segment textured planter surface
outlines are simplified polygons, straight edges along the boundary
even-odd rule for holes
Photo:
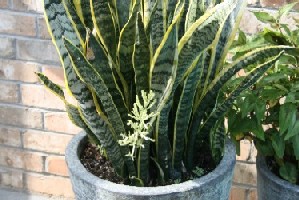
[[[235,164],[235,150],[234,146],[231,142],[227,142],[223,159],[214,171],[201,178],[187,181],[183,183],[165,186],[153,187],[145,187],[143,188],[117,184],[104,180],[98,178],[87,171],[81,163],[78,157],[82,151],[87,141],[86,133],[80,133],[73,138],[66,149],[66,159],[70,174],[74,192],[78,200],[137,200],[175,200],[180,199],[184,200],[188,199],[205,200],[224,200],[228,199],[231,186],[233,171]]]
[[[258,195],[258,199],[261,200],[299,200],[299,186],[290,183],[278,177],[269,170],[265,160],[264,157],[258,156],[257,159],[257,179]]]

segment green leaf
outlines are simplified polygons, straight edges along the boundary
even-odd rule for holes
[[[184,144],[184,140],[187,136],[188,127],[190,119],[192,112],[193,103],[197,85],[200,75],[201,66],[198,62],[195,67],[188,77],[186,79],[184,82],[183,90],[181,94],[178,107],[176,113],[174,129],[173,138],[173,157],[172,164],[175,169],[179,171],[181,170],[181,162],[183,159]]]
[[[280,8],[278,12],[278,17],[280,18],[284,16],[290,12],[298,2],[294,2],[294,3],[287,4]]]
[[[291,130],[294,125],[296,121],[296,109],[297,109],[296,105],[288,103],[288,104],[281,105],[279,113],[279,127],[280,133],[281,135],[285,133],[288,129]]]
[[[272,132],[272,145],[277,157],[283,159],[285,148],[285,142],[281,137],[279,134],[279,132],[275,130],[276,131]]]
[[[123,121],[122,120],[110,93],[105,83],[102,78],[103,74],[100,75],[94,68],[86,59],[82,53],[66,39],[65,44],[73,63],[73,66],[80,77],[87,85],[93,89],[101,101],[103,105],[105,111],[107,112],[108,118],[117,136],[120,136],[121,133],[126,133]]]
[[[154,12],[151,16],[151,25],[150,29],[151,31],[152,47],[153,48],[152,51],[155,52],[162,40],[166,32],[166,26],[165,28],[166,23],[167,22],[163,20],[166,20],[163,12],[164,6],[162,5],[164,5],[163,1],[159,0],[158,2],[157,0],[157,6]]]
[[[288,130],[287,134],[286,134],[284,139],[287,140],[294,136],[299,134],[299,120],[297,120],[292,126],[288,128]]]
[[[46,76],[41,73],[36,73],[39,78],[44,85],[51,91],[56,95],[63,100],[65,100],[64,91],[63,93],[62,87],[54,83],[50,80],[49,80],[47,76]]]
[[[142,19],[140,14],[139,13],[137,17],[136,34],[136,40],[134,48],[133,57],[133,67],[135,71],[136,95],[140,95],[142,90],[147,91],[149,91],[149,71],[148,71],[150,64],[150,55],[149,42],[146,36],[144,24],[143,25]]]
[[[130,4],[126,1],[122,0],[116,0],[117,14],[120,26],[120,29],[122,29],[129,19]]]
[[[273,147],[270,140],[268,141],[269,140],[264,141],[260,140],[256,140],[255,145],[257,149],[257,150],[261,155],[266,156],[274,156],[275,154]]]
[[[178,47],[179,49],[179,59],[178,68],[176,74],[176,78],[174,86],[174,90],[178,84],[182,81],[185,74],[194,61],[208,46],[212,44],[218,32],[221,25],[227,18],[231,12],[232,12],[236,5],[234,1],[227,1],[226,3],[222,3],[209,10],[191,26],[182,38],[180,39]],[[196,49],[196,51],[193,50]]]
[[[266,106],[266,102],[263,101],[259,99],[256,101],[255,108],[255,113],[258,121],[260,122],[265,118]]]
[[[109,7],[109,1],[103,0],[90,0],[90,5],[92,14],[92,18],[93,22],[97,35],[100,39],[101,43],[104,45],[105,49],[115,61],[116,58],[116,45],[118,42],[116,36],[116,29],[115,24],[113,20],[113,16]]]
[[[291,183],[295,184],[297,180],[298,172],[297,168],[295,167],[297,166],[289,162],[287,162],[282,166],[280,167],[279,172],[280,176],[284,179],[290,182]]]
[[[177,23],[180,18],[180,14],[174,21],[172,25],[170,25],[162,41],[156,51],[151,63],[150,72],[150,79],[149,77],[150,84],[150,88],[155,94],[158,102],[163,100],[163,96],[167,90],[170,91],[172,89],[168,87],[174,85],[172,84],[175,75],[175,71],[177,67],[177,54],[178,36]]]
[[[124,78],[128,83],[129,86],[130,84],[131,86],[130,81],[134,80],[134,72],[132,60],[133,50],[134,52],[134,46],[136,38],[136,25],[137,13],[139,9],[140,5],[141,4],[135,4],[131,15],[128,21],[124,26],[120,33],[120,40],[118,46],[118,51],[120,67],[119,71],[123,74]],[[133,104],[133,102],[130,103]]]
[[[266,23],[275,23],[276,21],[275,17],[271,15],[267,12],[253,12],[253,13],[259,21]]]
[[[83,114],[91,128],[91,129],[100,139],[102,145],[107,151],[108,156],[111,160],[114,159],[121,159],[118,161],[115,160],[113,166],[118,169],[119,173],[123,166],[120,162],[124,162],[121,156],[125,157],[125,161],[129,171],[130,175],[134,176],[136,173],[135,167],[132,161],[129,157],[125,156],[129,151],[128,147],[124,146],[120,147],[119,146],[113,134],[116,134],[117,139],[120,140],[121,138],[121,133],[126,133],[123,123],[110,94],[106,85],[105,85],[103,80],[96,71],[85,58],[83,54],[65,38],[65,44],[69,53],[73,66],[83,80],[87,83],[89,87],[93,89],[99,97],[104,108],[107,113],[109,121],[112,123],[112,127],[108,127],[108,124],[104,122],[102,118],[97,114],[96,108],[94,104],[89,105],[89,101],[86,101],[90,98],[83,97],[79,98],[84,105],[84,109],[87,111]],[[81,96],[85,94],[87,95],[85,90],[79,92]],[[113,128],[114,131],[110,131],[109,128]]]
[[[120,114],[123,121],[127,123],[128,117],[128,107],[126,103],[125,102],[124,97],[117,83],[117,81],[111,68],[108,56],[106,55],[103,47],[101,46],[93,35],[90,35],[89,48],[90,51],[95,55],[94,59],[90,59],[88,60],[93,67],[94,70],[99,74],[101,74],[101,78],[102,76],[104,82],[107,87],[110,94],[114,102],[117,106],[117,109]]]
[[[90,5],[90,0],[80,0],[80,6],[82,11],[84,23],[86,27],[89,27],[87,28],[91,29],[93,28],[93,24],[91,12]]]

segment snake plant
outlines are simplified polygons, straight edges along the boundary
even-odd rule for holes
[[[234,38],[243,10],[247,4],[242,0],[190,0],[44,0],[45,17],[53,42],[57,49],[64,71],[67,89],[77,101],[77,105],[72,105],[66,101],[62,88],[51,81],[45,75],[37,73],[44,84],[65,102],[66,109],[72,122],[83,129],[92,140],[101,146],[117,173],[125,179],[132,180],[132,184],[148,186],[151,181],[161,184],[170,180],[180,180],[184,173],[192,174],[192,170],[198,169],[198,155],[211,154],[216,163],[220,161],[224,146],[224,114],[239,94],[254,83],[280,56],[284,52],[292,49],[284,46],[271,46],[254,50],[230,64],[225,64],[228,49]],[[222,87],[236,72],[251,65],[257,65],[232,93],[225,97],[222,94]]]

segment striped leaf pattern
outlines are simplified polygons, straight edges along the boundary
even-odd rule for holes
[[[89,61],[93,68],[97,73],[102,75],[103,80],[108,89],[109,93],[110,93],[114,103],[117,105],[118,112],[119,112],[121,117],[124,122],[128,120],[128,107],[125,102],[124,97],[117,83],[111,67],[110,66],[109,59],[105,53],[104,50],[101,45],[97,42],[96,38],[92,35],[90,35],[90,40],[89,45],[90,51],[92,51],[95,56],[94,59],[89,60]]]
[[[73,23],[71,24],[76,27],[75,30],[78,30],[80,37],[81,37],[80,40],[84,41],[83,43],[85,42],[86,36],[86,29],[84,25],[81,21],[79,16],[78,15],[76,11],[75,4],[74,6],[73,0],[63,0],[63,2],[65,6],[66,12],[68,16],[68,18],[72,20]]]
[[[200,62],[196,62],[194,68],[190,74],[186,79],[184,82],[184,86],[181,95],[179,103],[176,114],[173,141],[173,157],[172,164],[174,168],[178,171],[181,169],[181,160],[183,160],[183,158],[184,146],[182,145],[184,142],[185,137],[187,137],[189,121],[192,113],[193,103],[194,98],[198,82],[200,76],[201,64]]]
[[[232,103],[243,90],[251,85],[281,56],[281,52],[292,53],[299,51],[291,47],[281,46],[266,47],[252,51],[230,64],[224,65],[228,49],[232,42],[246,1],[235,0],[121,0],[44,0],[45,16],[53,42],[58,51],[65,74],[67,88],[78,102],[77,107],[66,102],[62,88],[52,82],[42,74],[37,74],[45,85],[65,102],[67,112],[72,122],[85,130],[89,137],[103,148],[117,173],[127,180],[131,180],[131,184],[146,186],[154,182],[164,184],[172,180],[179,179],[186,168],[191,175],[194,166],[194,154],[205,153],[212,155],[215,161],[219,162],[222,156],[225,137],[223,122],[223,116]],[[128,116],[135,102],[140,99],[142,90],[155,93],[156,104],[149,110],[156,115],[145,123],[151,131],[147,135],[155,141],[146,140],[134,151],[133,160],[128,155],[134,147],[128,145],[120,145],[121,141],[135,129],[128,125]],[[226,98],[222,94],[223,85],[234,76],[236,72],[250,66],[257,66],[244,79],[242,83]],[[195,152],[207,146],[211,147],[201,152]]]
[[[111,15],[111,11],[109,7],[109,1],[105,0],[90,0],[93,24],[94,24],[97,34],[98,37],[100,38],[101,42],[104,46],[106,51],[109,52],[111,57],[115,60],[116,56],[116,44],[117,46],[116,32],[115,25],[113,21],[113,16]]]
[[[176,80],[176,84],[175,86],[181,82],[184,75],[188,68],[192,63],[193,60],[204,50],[210,45],[211,45],[220,27],[222,22],[226,19],[228,15],[233,9],[235,5],[232,0],[228,0],[227,3],[220,4],[216,6],[195,22],[181,39],[179,43],[179,61],[178,65],[179,67],[177,71]]]
[[[124,163],[120,150],[119,146],[113,137],[110,131],[106,122],[100,117],[96,111],[96,107],[93,102],[93,98],[91,93],[87,87],[82,82],[78,77],[72,66],[71,60],[65,47],[62,37],[66,37],[73,42],[74,45],[80,45],[80,42],[78,38],[70,20],[68,20],[66,12],[62,3],[60,0],[44,0],[45,11],[46,21],[51,31],[51,33],[54,43],[57,48],[61,58],[62,64],[64,68],[67,86],[72,93],[75,98],[78,102],[80,107],[79,110],[85,121],[93,132],[101,142],[102,147],[106,149],[107,154],[109,158],[115,167],[116,171],[120,174],[122,174]]]
[[[157,0],[157,6],[151,16],[151,41],[153,50],[151,51],[155,52],[161,42],[166,31],[166,28],[164,23],[165,17],[163,14],[163,8],[164,10],[163,4],[164,6],[163,0]]]
[[[118,46],[119,66],[120,70],[129,86],[134,87],[134,84],[132,84],[134,77],[134,73],[132,57],[133,56],[134,46],[136,34],[136,28],[137,12],[140,8],[140,4],[135,4],[131,15],[128,22],[127,22],[122,30],[121,29],[120,36],[120,40]]]
[[[137,17],[136,32],[136,39],[134,47],[133,58],[133,66],[135,73],[136,93],[138,95],[140,95],[142,90],[150,92],[149,91],[149,71],[148,71],[150,64],[150,51],[148,39],[145,32],[145,28],[140,14],[139,13]]]
[[[266,71],[269,68],[279,59],[283,52],[283,51],[276,56],[275,56],[268,61],[258,66],[247,76],[244,79],[239,85],[222,104],[218,105],[214,111],[210,114],[208,118],[204,123],[199,131],[203,130],[208,132],[213,125],[216,117],[217,118],[222,117],[232,104],[235,99],[240,95],[240,93],[255,83]]]

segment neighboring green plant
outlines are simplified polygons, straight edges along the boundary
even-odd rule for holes
[[[231,64],[224,67],[226,55],[235,35],[242,11],[246,6],[246,0],[227,0],[222,3],[217,0],[131,0],[44,0],[46,21],[54,43],[60,56],[65,73],[66,87],[78,102],[76,106],[70,104],[65,100],[63,90],[42,74],[38,74],[43,83],[65,102],[67,111],[73,123],[84,129],[90,138],[104,149],[116,172],[126,180],[131,180],[131,184],[143,186],[170,183],[176,180],[183,180],[187,173],[191,178],[193,169],[205,167],[199,164],[199,158],[211,156],[216,166],[222,157],[225,140],[224,133],[224,115],[235,99],[245,89],[252,85],[283,53],[294,49],[286,46],[271,46],[255,50]],[[260,63],[231,94],[224,99],[221,90],[223,86],[238,70]]]
[[[255,144],[259,154],[271,157],[276,163],[273,167],[283,179],[287,180],[292,183],[299,183],[299,114],[298,110],[299,106],[299,53],[292,53],[281,56],[272,68],[269,69],[261,79],[247,90],[237,99],[233,109],[229,112],[228,119],[228,128],[232,137],[238,145],[240,140],[245,139],[253,140]],[[238,39],[235,43],[232,51],[236,53],[233,59],[236,59],[252,49],[259,47],[273,45],[287,45],[299,48],[299,20],[294,18],[297,23],[293,30],[288,24],[283,24],[281,18],[286,15],[294,7],[296,3],[289,4],[281,8],[275,16],[264,12],[254,12],[257,19],[269,25],[269,28],[265,28],[263,32],[250,37],[241,32]],[[240,77],[231,83],[230,87],[242,80],[244,77]]]

